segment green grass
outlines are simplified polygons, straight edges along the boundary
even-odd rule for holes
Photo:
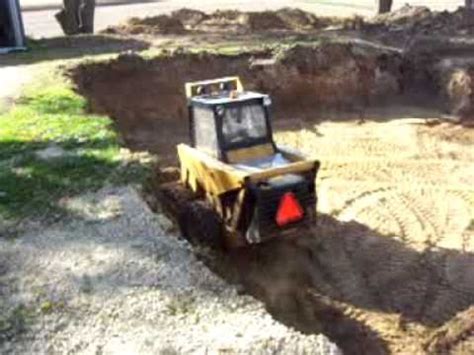
[[[46,217],[52,213],[63,212],[58,204],[58,200],[65,196],[69,196],[97,189],[108,183],[118,184],[138,181],[144,176],[147,167],[139,163],[124,166],[120,158],[120,147],[110,119],[85,113],[86,102],[59,78],[54,84],[48,84],[42,88],[37,88],[29,93],[10,111],[0,116],[0,218],[5,220],[39,217]],[[63,150],[64,154],[55,158],[44,159],[38,156],[38,151],[53,146]]]

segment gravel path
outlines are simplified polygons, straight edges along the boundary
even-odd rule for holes
[[[166,354],[185,353],[212,354],[221,352],[264,354],[285,353],[290,354],[339,354],[337,348],[321,335],[303,335],[273,320],[261,303],[251,297],[238,295],[236,288],[225,283],[197,260],[186,242],[174,237],[170,222],[161,216],[152,214],[133,187],[106,188],[98,192],[62,201],[62,205],[75,216],[47,228],[41,225],[31,226],[15,239],[0,239],[0,310],[24,318],[10,325],[0,322],[0,353],[87,353]]]

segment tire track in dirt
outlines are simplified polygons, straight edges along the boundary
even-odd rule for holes
[[[428,249],[434,246],[440,241],[441,237],[441,232],[432,220],[436,220],[431,209],[431,211],[426,210],[422,200],[421,201],[413,195],[409,196],[403,193],[399,195],[401,200],[404,205],[407,212],[411,212],[416,218],[417,222],[421,228],[426,239],[422,241]]]
[[[388,192],[389,194],[392,188],[386,188],[382,187],[374,190],[364,191],[361,194],[346,201],[339,212],[337,214],[340,219],[344,220],[348,220],[348,217],[352,215],[356,215],[358,211],[366,208],[375,202],[383,198]]]
[[[468,261],[474,261],[472,255],[468,254],[471,234],[465,230],[473,218],[474,192],[468,173],[474,168],[471,152],[453,138],[447,143],[418,125],[390,124],[390,133],[385,124],[369,123],[364,131],[349,123],[325,124],[319,129],[320,135],[303,139],[294,132],[284,140],[290,146],[292,139],[299,141],[302,149],[322,160],[321,199],[327,202],[325,209],[344,222],[357,221],[377,231],[383,231],[402,241],[406,251],[395,244],[378,242],[369,238],[365,241],[361,236],[335,233],[340,239],[334,245],[327,241],[329,254],[320,259],[321,266],[338,276],[334,278],[342,300],[365,308],[380,307],[390,312],[399,312],[410,321],[439,325],[474,302],[474,287],[469,286],[474,270],[474,265],[464,265]],[[407,150],[403,150],[403,141],[394,145],[391,136],[408,137]],[[371,131],[375,139],[366,139],[367,130]],[[345,251],[333,252],[336,245]],[[351,260],[341,262],[342,255]],[[334,140],[339,136],[345,139]]]

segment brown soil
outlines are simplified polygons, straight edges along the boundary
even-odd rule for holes
[[[351,58],[357,60],[357,68],[351,77],[356,80],[359,86],[368,85],[365,81],[373,76],[385,82],[385,89],[390,88],[388,93],[379,91],[375,99],[387,98],[396,89],[406,90],[407,81],[411,83],[412,94],[421,92],[437,95],[439,104],[444,106],[445,112],[460,118],[472,125],[474,118],[474,94],[472,94],[474,66],[474,44],[470,35],[474,27],[474,21],[465,15],[464,9],[460,8],[453,12],[434,12],[425,7],[415,7],[407,5],[396,11],[371,18],[333,18],[321,17],[296,9],[286,8],[275,11],[255,12],[242,12],[233,10],[219,11],[209,14],[200,11],[187,9],[178,10],[167,16],[160,16],[141,19],[131,19],[128,23],[107,29],[106,32],[120,35],[140,37],[156,44],[168,38],[168,44],[187,46],[191,48],[223,42],[235,41],[233,45],[244,45],[251,38],[260,45],[275,46],[275,43],[295,43],[340,39],[344,42],[351,40],[358,43],[357,51],[364,47],[386,51],[391,48],[388,63],[382,63],[388,57],[375,64],[379,68],[391,68],[391,75],[396,74],[394,78],[374,69],[374,64],[366,61],[362,64],[356,57],[342,51],[339,57],[324,53],[324,58]],[[325,69],[318,57],[309,55],[310,61],[305,57],[306,53],[294,52],[292,61],[308,62],[297,64],[299,69],[303,66],[312,70],[316,67],[320,71]],[[308,92],[303,83],[299,86],[303,95]],[[397,60],[393,52],[398,52],[403,60]],[[365,95],[360,88],[356,88],[359,95]],[[349,96],[347,90],[343,90],[341,95]],[[346,62],[345,69],[352,73]],[[277,73],[284,76],[289,73]],[[316,64],[311,63],[316,58]],[[294,87],[290,92],[295,93]]]
[[[371,19],[367,23],[367,29],[376,30],[382,30],[386,32],[396,32],[399,36],[427,34],[430,35],[465,35],[470,34],[473,23],[469,21],[465,18],[465,10],[461,7],[457,10],[453,12],[444,11],[442,12],[432,12],[429,8],[420,6],[410,6],[408,4],[396,11],[386,14],[379,15]]]
[[[143,34],[147,34],[151,35],[158,34],[184,34],[186,31],[182,23],[177,19],[164,15],[159,16],[146,18],[142,19],[138,18],[130,18],[125,24],[116,26],[116,27],[107,28],[104,32],[110,34],[126,34],[130,35]]]
[[[191,54],[187,53],[166,54],[151,60],[145,60],[136,55],[122,55],[116,61],[82,65],[74,69],[71,74],[78,87],[79,92],[88,97],[92,110],[113,116],[127,145],[138,150],[147,149],[159,154],[166,160],[175,158],[174,145],[187,139],[187,115],[184,88],[185,82],[204,78],[237,75],[241,77],[248,88],[269,93],[273,97],[276,117],[293,118],[314,117],[315,112],[353,111],[352,116],[363,117],[367,108],[383,101],[383,97],[402,98],[399,94],[403,79],[399,66],[399,56],[395,53],[382,53],[378,51],[348,44],[329,43],[314,47],[297,46],[285,51],[273,53],[268,51],[243,53],[238,55]],[[156,136],[156,132],[163,130],[163,119],[169,134]],[[378,60],[382,54],[384,60]],[[114,83],[111,91],[110,82]]]
[[[198,10],[182,9],[174,12],[169,16],[163,15],[141,19],[132,18],[123,25],[111,27],[105,30],[106,33],[133,34],[182,34],[185,30],[196,32],[254,32],[280,30],[293,31],[308,31],[325,28],[332,25],[339,25],[345,23],[338,19],[323,17],[318,17],[313,14],[298,9],[286,8],[275,11],[253,12],[242,12],[234,10],[229,10],[223,11],[219,10],[211,14],[207,14]]]
[[[430,340],[427,342],[426,349],[429,352],[435,354],[474,354],[474,307],[471,307],[467,310],[460,313],[450,321],[434,333]]]
[[[175,144],[187,140],[186,104],[183,87],[186,81],[239,74],[248,88],[270,93],[274,101],[276,139],[278,143],[294,147],[323,161],[317,183],[320,219],[315,235],[308,233],[291,240],[283,240],[224,255],[196,250],[215,271],[243,285],[246,291],[263,300],[276,318],[305,332],[324,332],[348,354],[425,353],[440,350],[449,353],[470,346],[472,331],[469,315],[452,318],[474,304],[474,191],[472,187],[474,167],[474,130],[443,121],[433,102],[438,101],[439,87],[430,88],[426,107],[413,107],[410,101],[414,88],[434,82],[405,75],[418,69],[399,53],[354,44],[328,43],[312,47],[296,47],[280,52],[264,51],[230,55],[175,53],[147,60],[134,55],[125,55],[111,62],[80,65],[70,73],[80,92],[87,97],[92,110],[113,117],[127,147],[154,151],[167,163],[175,161]],[[164,206],[176,216],[190,197],[180,194],[176,184],[167,184],[168,191]],[[461,330],[449,333],[444,328]],[[168,174],[159,181],[169,181]]]
[[[323,17],[295,8],[283,8],[276,11],[250,12],[243,12],[235,10],[219,10],[209,14],[197,10],[183,9],[174,12],[169,15],[163,15],[141,19],[133,18],[123,24],[105,29],[107,33],[135,35],[140,34],[182,34],[187,31],[197,33],[201,32],[212,33],[220,32],[231,33],[255,33],[269,31],[301,32],[301,33],[342,30],[348,33],[352,30],[359,30],[363,36],[376,37],[386,43],[408,45],[421,36],[463,36],[470,35],[474,25],[473,21],[465,16],[464,7],[452,12],[435,12],[426,7],[406,5],[393,12],[365,19],[359,17],[347,18],[339,18]]]

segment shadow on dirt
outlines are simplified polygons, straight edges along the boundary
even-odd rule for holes
[[[320,215],[317,231],[312,234],[301,235],[291,240],[279,240],[254,247],[226,253],[213,253],[196,248],[201,257],[212,270],[229,281],[243,285],[245,291],[262,300],[275,318],[305,333],[324,333],[347,354],[385,354],[391,352],[376,323],[388,324],[402,334],[407,323],[421,324],[428,327],[438,327],[474,303],[474,255],[450,250],[428,250],[421,252],[411,249],[392,236],[383,235],[355,221],[342,222],[328,215]],[[359,317],[361,308],[377,315],[372,318]],[[193,241],[204,232],[195,230],[189,237]]]

